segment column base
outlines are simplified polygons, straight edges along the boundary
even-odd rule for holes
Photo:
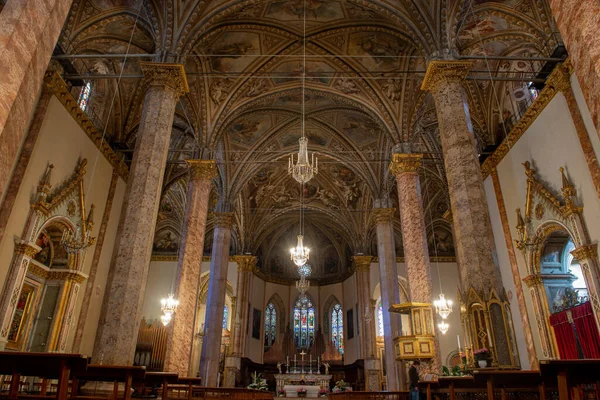
[[[364,372],[365,376],[365,391],[381,391],[381,375],[380,377],[381,369],[381,364],[379,359],[365,359],[364,364],[365,368]]]
[[[228,356],[225,360],[224,383],[223,387],[235,387],[237,379],[241,372],[241,358],[236,356]]]

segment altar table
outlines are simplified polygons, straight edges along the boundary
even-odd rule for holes
[[[297,388],[304,387],[307,391],[307,397],[317,397],[320,389],[329,389],[329,386],[332,375],[303,373],[290,373],[288,374],[276,374],[275,377],[277,385],[277,391],[283,390],[286,391],[286,396],[297,397]],[[317,395],[312,396],[313,388]],[[289,387],[290,394],[287,393]],[[290,391],[294,391],[293,395]]]
[[[306,390],[306,398],[317,398],[321,389],[321,386],[298,385],[285,385],[284,390],[287,397],[298,397],[298,389],[303,388]]]

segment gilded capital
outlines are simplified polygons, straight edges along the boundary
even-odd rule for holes
[[[597,258],[597,244],[585,244],[587,245],[582,245],[570,252],[576,260],[581,261]]]
[[[422,154],[395,153],[394,153],[392,156],[392,160],[389,167],[390,171],[395,175],[398,175],[404,173],[416,173],[420,167],[423,156]]]
[[[34,258],[41,249],[41,248],[31,243],[19,242],[20,243],[15,243],[15,253],[17,254],[21,254],[25,256],[30,258]]]
[[[570,75],[569,71],[563,64],[559,64],[552,72],[546,81],[546,85],[552,86],[557,90],[561,92],[565,92],[571,89]]]
[[[458,82],[463,82],[471,68],[473,63],[470,61],[454,61],[434,60],[429,63],[424,80],[421,86],[421,90],[432,91],[436,89],[441,83]]]
[[[179,96],[189,92],[189,88],[184,67],[182,64],[155,63],[153,62],[140,62],[140,66],[144,76],[144,84],[148,86],[166,86],[175,90]]]
[[[357,255],[352,257],[355,270],[358,272],[369,272],[370,270],[370,266],[373,259],[373,257],[371,256],[361,256]]]
[[[234,220],[234,213],[232,212],[218,212],[214,214],[215,221],[214,219],[214,226],[217,227],[222,227],[230,229],[232,228]]]
[[[390,222],[395,211],[395,208],[375,208],[373,211],[373,215],[376,223],[379,223]]]
[[[243,271],[252,272],[257,262],[257,258],[256,256],[248,255],[235,255],[233,257],[238,266],[238,271]]]
[[[529,288],[536,286],[543,285],[543,280],[540,274],[531,274],[522,279]]]
[[[210,180],[217,176],[217,169],[215,160],[203,160],[189,159],[185,161],[188,167],[190,174],[190,178],[194,180]]]

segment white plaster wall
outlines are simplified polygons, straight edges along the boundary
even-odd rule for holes
[[[71,177],[79,158],[88,158],[87,172],[84,178],[84,186],[87,212],[92,203],[96,205],[94,216],[95,228],[91,235],[96,236],[103,216],[112,175],[112,167],[57,99],[52,96],[28,166],[17,195],[15,205],[9,219],[4,236],[0,244],[0,287],[3,287],[12,259],[14,247],[14,240],[21,236],[29,210],[30,204],[40,178],[46,170],[48,164],[54,164],[51,182],[54,189],[58,188],[64,181]],[[97,301],[92,302],[83,339],[85,351],[91,351],[101,305],[103,292],[110,261],[124,190],[124,182],[120,180],[113,203],[113,207],[98,268],[97,283],[101,290],[94,290],[94,297]],[[88,274],[91,267],[95,244],[88,249],[82,271]],[[85,285],[84,281],[76,306],[74,315],[78,316],[82,304]],[[77,321],[74,318],[70,338],[67,343],[68,349],[72,344],[73,336]]]
[[[600,201],[597,197],[565,98],[562,94],[557,94],[499,164],[497,170],[507,212],[508,221],[513,239],[518,237],[516,229],[516,208],[524,209],[526,197],[526,178],[522,163],[528,160],[537,171],[537,177],[546,184],[553,193],[560,194],[561,178],[559,167],[564,167],[570,179],[577,189],[577,196],[584,209],[583,214],[592,242],[598,242],[600,236]],[[485,188],[492,217],[492,224],[504,283],[507,290],[512,287],[512,272],[508,263],[506,246],[501,224],[497,212],[497,206],[492,183],[488,177]],[[572,76],[573,89],[596,154],[600,154],[600,141],[593,126],[576,78]],[[538,331],[534,325],[535,315],[527,288],[523,283],[527,308],[532,325],[532,329],[536,351],[539,358],[543,358]],[[523,257],[519,250],[515,248],[518,267],[522,278],[527,276]],[[516,331],[519,331],[520,317],[516,305],[511,305]],[[524,344],[519,342],[519,350],[523,367],[527,366],[527,354],[524,348]],[[521,334],[520,342],[524,340]]]
[[[175,276],[177,268],[177,261],[151,261],[149,268],[147,281],[142,309],[142,318],[149,320],[159,319],[162,314],[160,301],[171,293],[174,293],[174,289]]]

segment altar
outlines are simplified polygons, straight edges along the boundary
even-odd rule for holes
[[[302,388],[306,390],[306,397],[311,398],[315,398],[319,396],[319,391],[322,389],[329,389],[329,385],[332,375],[304,373],[288,373],[286,374],[276,374],[275,377],[277,384],[277,392],[283,390],[287,397],[297,397],[298,389]]]

